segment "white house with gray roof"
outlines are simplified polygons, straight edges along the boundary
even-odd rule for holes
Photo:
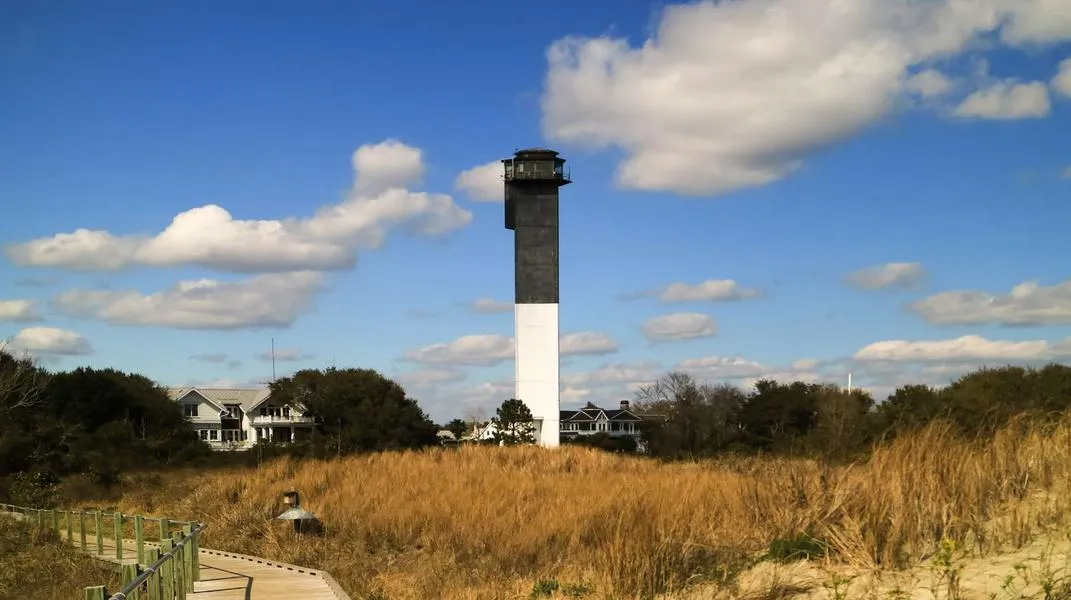
[[[296,403],[286,404],[272,401],[269,388],[238,389],[183,387],[167,389],[169,396],[182,405],[183,414],[197,432],[201,439],[217,450],[235,450],[250,449],[260,440],[282,443],[307,439],[314,425],[313,417],[306,415],[306,408]]]

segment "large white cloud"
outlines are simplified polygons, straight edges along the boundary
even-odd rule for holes
[[[559,342],[559,352],[563,355],[601,355],[616,352],[619,348],[618,343],[606,333],[594,331],[582,331],[565,334],[561,336]]]
[[[863,290],[876,290],[890,288],[909,288],[919,283],[926,278],[928,274],[922,264],[917,262],[892,262],[881,265],[867,267],[851,273],[845,277],[846,283]]]
[[[423,170],[421,150],[390,140],[360,147],[352,156],[356,179],[352,190],[342,202],[319,209],[312,217],[259,220],[236,219],[221,206],[210,204],[179,213],[164,230],[154,235],[126,234],[117,235],[107,231],[82,229],[16,244],[9,244],[5,252],[15,264],[87,271],[116,270],[136,265],[151,266],[197,265],[221,271],[249,273],[353,268],[358,248],[377,248],[391,229],[400,228],[419,235],[439,235],[468,225],[473,214],[457,205],[449,195],[410,191],[403,187],[418,180]]]
[[[41,320],[41,316],[37,309],[35,301],[29,300],[0,300],[0,321],[28,322]]]
[[[883,361],[921,363],[983,363],[990,364],[1046,361],[1071,356],[1071,340],[1053,344],[1044,340],[1018,341],[990,340],[978,335],[968,335],[953,339],[920,341],[892,340],[876,342],[858,350],[854,355],[854,359],[860,361]]]
[[[548,67],[542,104],[544,133],[552,139],[595,149],[617,146],[627,153],[617,172],[618,183],[627,188],[671,191],[688,195],[707,195],[768,183],[795,171],[810,152],[858,132],[892,111],[907,92],[933,95],[943,91],[934,70],[926,81],[911,78],[940,60],[974,48],[985,34],[1005,45],[1025,46],[1071,39],[1071,4],[1064,0],[761,0],[723,2],[705,1],[668,6],[663,12],[655,34],[634,49],[624,37],[558,39],[547,51]]]
[[[310,308],[313,296],[320,289],[323,277],[320,272],[298,271],[287,273],[271,273],[240,281],[230,282],[207,279],[181,282],[163,291],[147,295],[134,290],[71,290],[56,297],[53,303],[58,310],[73,317],[99,319],[113,324],[130,325],[149,325],[195,329],[232,329],[266,327],[287,327]]]
[[[699,313],[674,313],[650,318],[642,327],[642,331],[645,338],[650,342],[669,341],[677,341],[715,336],[717,332],[717,327],[713,318],[707,315]]]
[[[963,100],[961,104],[954,109],[953,114],[958,117],[998,120],[1041,118],[1049,115],[1051,108],[1047,85],[1042,82],[1020,83],[1014,80],[999,81],[976,91]]]
[[[909,304],[909,308],[930,322],[940,325],[992,323],[1013,326],[1031,326],[1071,324],[1071,279],[1060,284],[1044,286],[1032,281],[1016,285],[1006,294],[994,294],[979,290],[959,290],[942,292]]]
[[[406,352],[406,360],[431,365],[456,365],[485,366],[494,365],[514,358],[515,347],[513,337],[495,334],[473,334],[460,337],[450,342],[432,344]],[[602,332],[587,331],[562,334],[559,339],[559,350],[561,355],[600,355],[617,351],[618,344],[612,337]]]
[[[493,161],[467,170],[459,174],[455,180],[455,187],[465,192],[470,199],[483,202],[500,202],[504,200],[504,181],[503,177],[504,169],[503,164],[499,161]]]
[[[746,287],[732,279],[712,279],[693,284],[682,282],[674,282],[657,289],[626,294],[623,299],[636,299],[651,296],[657,297],[665,303],[688,302],[727,301],[735,300],[754,299],[762,296],[762,292],[756,289]]]
[[[511,302],[495,300],[491,298],[479,298],[469,303],[468,307],[475,312],[483,314],[495,314],[514,311],[514,304]]]
[[[92,354],[94,350],[88,340],[80,334],[71,331],[49,327],[29,327],[21,330],[15,334],[7,344],[8,349],[15,352],[24,352],[33,355],[56,356],[75,356]]]
[[[1059,65],[1058,72],[1051,82],[1052,87],[1059,93],[1067,97],[1071,98],[1071,58],[1066,58]]]

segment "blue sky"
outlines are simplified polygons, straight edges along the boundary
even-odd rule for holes
[[[628,399],[634,387],[673,367],[746,386],[757,377],[843,381],[847,372],[880,396],[907,380],[939,384],[979,364],[1066,362],[1071,354],[1071,15],[1067,3],[985,0],[954,12],[949,2],[778,0],[670,4],[600,1],[522,7],[485,2],[365,6],[359,3],[217,3],[33,2],[0,6],[0,194],[7,218],[0,219],[0,338],[56,367],[111,366],[143,373],[165,384],[246,385],[271,378],[271,364],[261,358],[275,338],[277,373],[327,365],[373,367],[399,379],[437,420],[492,406],[511,395],[513,310],[493,303],[512,299],[512,233],[503,228],[500,183],[487,165],[525,146],[550,145],[567,157],[575,183],[563,189],[561,216],[561,322],[563,343],[563,406]]]

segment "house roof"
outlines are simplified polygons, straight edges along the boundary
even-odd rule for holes
[[[168,388],[168,394],[174,400],[179,400],[191,392],[196,392],[223,411],[225,404],[239,404],[244,412],[250,412],[270,397],[270,388],[216,388],[184,387],[182,388]]]
[[[639,421],[644,418],[627,409],[603,409],[588,403],[588,405],[578,410],[564,410],[560,411],[560,421],[583,422],[591,422],[596,420],[603,414],[607,420],[614,421]]]

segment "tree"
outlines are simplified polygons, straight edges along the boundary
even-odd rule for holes
[[[470,429],[464,420],[455,418],[445,425],[443,429],[450,431],[458,440]]]
[[[303,405],[315,418],[321,439],[317,441],[319,452],[328,454],[412,448],[435,445],[437,428],[414,400],[408,396],[399,384],[374,370],[354,368],[343,369],[329,368],[325,370],[304,369],[289,377],[279,379],[271,384],[273,398],[292,405]]]
[[[31,359],[24,357],[18,357],[8,352],[4,344],[0,344],[0,420],[18,411],[22,411],[36,406],[41,402],[43,389],[48,375],[36,366]]]
[[[689,374],[682,372],[670,372],[649,385],[641,387],[636,394],[635,411],[653,416],[640,425],[643,436],[648,442],[650,454],[663,457],[693,457],[710,455],[722,450],[740,438],[738,414],[746,398],[745,394],[736,387],[725,384],[716,385],[700,384]]]
[[[875,405],[870,394],[864,390],[856,389],[849,393],[835,385],[811,385],[809,392],[815,396],[817,412],[817,420],[814,428],[809,435],[812,448],[827,455],[845,457],[857,451],[861,445],[869,442],[871,408]]]
[[[143,376],[109,369],[80,368],[72,371],[50,374],[0,350],[0,380],[5,381],[0,401],[0,476],[22,472],[48,477],[80,473],[92,474],[100,483],[112,483],[122,469],[173,463],[178,457],[193,458],[210,454],[210,449],[198,439],[193,430],[183,417],[180,406],[171,400],[164,389]]]
[[[502,403],[496,411],[496,417],[492,418],[495,428],[493,439],[496,443],[507,445],[528,444],[535,443],[534,434],[533,417],[528,407],[520,399],[508,399]]]

